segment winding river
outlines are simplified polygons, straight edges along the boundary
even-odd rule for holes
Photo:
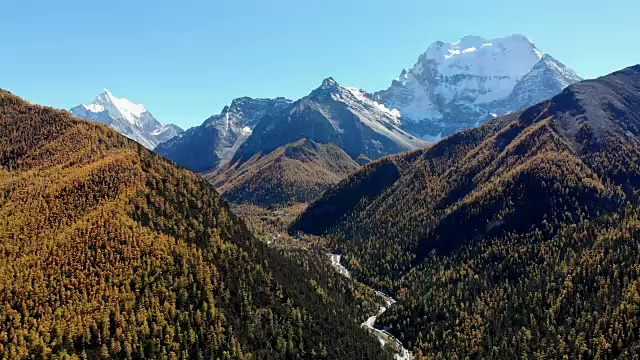
[[[414,358],[411,354],[403,345],[400,341],[387,331],[375,328],[374,324],[378,316],[385,312],[387,308],[394,304],[395,300],[381,292],[377,291],[376,292],[379,296],[384,299],[384,304],[381,304],[378,313],[368,318],[361,326],[368,329],[371,333],[377,337],[383,347],[388,342],[396,352],[395,357],[396,360],[411,360]],[[352,277],[348,270],[341,264],[341,255],[335,254],[329,254],[332,266],[342,275],[352,280]]]

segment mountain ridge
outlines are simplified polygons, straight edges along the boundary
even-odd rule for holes
[[[308,139],[302,139],[295,142],[282,146],[267,154],[257,154],[245,162],[228,163],[215,171],[204,175],[221,193],[225,198],[235,204],[247,203],[267,208],[289,206],[299,203],[307,203],[319,197],[324,190],[335,184],[356,170],[359,165],[340,148],[332,144],[321,144]]]
[[[428,144],[399,129],[400,120],[397,113],[369,99],[363,90],[344,87],[330,77],[326,79],[306,96],[277,111],[271,112],[262,117],[247,140],[239,147],[231,161],[205,176],[221,190],[226,198],[235,203],[249,203],[270,208],[309,202],[357,168],[360,164],[385,155],[414,149]]]
[[[203,172],[212,170],[231,160],[237,150],[251,134],[253,130],[263,116],[270,112],[286,107],[291,101],[282,97],[278,97],[273,99],[242,97],[232,100],[230,105],[224,107],[220,114],[211,116],[200,125],[189,129],[178,136],[160,144],[155,151],[169,159],[174,161],[183,166],[197,172]]]
[[[294,102],[285,109],[265,116],[256,127],[253,133],[234,155],[232,162],[245,161],[260,152],[268,153],[283,145],[306,138],[322,143],[333,143],[342,149],[354,159],[361,155],[374,159],[389,154],[408,150],[421,146],[425,146],[426,142],[416,138],[400,129],[398,115],[392,111],[368,99],[356,90],[343,87],[332,78],[328,78],[306,96]]]

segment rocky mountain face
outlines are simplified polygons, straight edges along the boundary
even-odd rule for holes
[[[149,149],[153,149],[160,143],[168,140],[183,132],[181,128],[173,124],[162,124],[151,115],[142,104],[135,104],[125,98],[116,98],[109,90],[104,89],[89,105],[79,105],[69,110],[71,114],[77,117],[106,124],[110,126],[120,133],[136,141]]]
[[[401,115],[403,129],[427,140],[436,140],[458,130],[473,127],[488,119],[535,104],[557,94],[568,85],[580,80],[575,73],[550,56],[544,54],[524,35],[513,35],[504,38],[488,39],[477,36],[466,36],[454,43],[435,42],[419,58],[411,70],[404,70],[388,89],[375,93],[369,97],[390,109],[397,109]]]
[[[239,147],[251,134],[260,119],[268,113],[280,110],[289,105],[291,101],[285,98],[265,99],[258,99],[247,97],[242,97],[232,101],[231,105],[224,108],[220,114],[214,115],[204,121],[202,125],[188,129],[187,131],[159,145],[155,151],[185,167],[197,172],[205,172],[216,168],[231,159]]]
[[[398,111],[393,111],[369,99],[363,90],[343,87],[332,78],[328,78],[316,89],[306,96],[280,111],[267,114],[255,128],[252,134],[238,150],[231,162],[246,161],[258,153],[267,154],[284,145],[306,138],[318,143],[334,144],[342,149],[350,156],[355,159],[362,155],[370,159],[376,159],[386,155],[410,150],[427,144],[399,128],[400,120]]]
[[[272,106],[256,124],[255,117],[241,124],[248,123],[246,133],[251,135],[246,139],[238,137],[228,143],[225,154],[233,155],[230,161],[222,161],[222,157],[216,155],[206,166],[200,166],[190,151],[194,151],[194,142],[191,137],[184,144],[186,159],[194,159],[184,163],[193,170],[206,172],[205,176],[230,201],[240,204],[246,203],[269,208],[311,202],[325,190],[338,182],[357,169],[359,165],[386,155],[410,150],[428,144],[399,128],[400,120],[398,112],[390,110],[368,98],[363,90],[343,87],[332,78],[328,78],[307,96],[293,103],[278,102],[279,106]],[[207,156],[211,153],[212,141],[202,136]],[[183,135],[172,140],[167,144],[175,144],[191,135],[190,129]],[[165,143],[156,150],[166,156]],[[205,171],[214,164],[221,165],[212,171]],[[220,130],[216,128],[212,132],[220,135]],[[197,150],[197,154],[202,154],[204,150]],[[252,132],[248,125],[255,126]]]
[[[524,77],[519,80],[507,98],[494,102],[488,106],[494,110],[494,114],[507,114],[528,107],[558,94],[565,88],[574,83],[583,80],[571,70],[551,56],[545,54]]]

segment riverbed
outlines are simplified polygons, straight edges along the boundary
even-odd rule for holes
[[[387,331],[375,328],[375,322],[378,316],[385,312],[388,308],[396,302],[394,299],[379,291],[373,290],[383,299],[384,303],[380,305],[379,311],[367,319],[361,326],[368,329],[371,333],[377,337],[383,347],[386,344],[390,344],[396,353],[395,354],[395,360],[412,360],[413,357],[409,351],[405,348],[401,342]],[[341,255],[337,254],[329,254],[332,266],[342,275],[350,279],[352,279],[350,272],[341,263]]]

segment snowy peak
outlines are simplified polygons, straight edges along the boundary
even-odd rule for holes
[[[328,77],[322,81],[321,85],[310,93],[306,98],[313,99],[317,101],[324,101],[325,98],[341,94],[342,93],[348,92],[348,90],[337,82],[334,78]]]
[[[405,70],[393,81],[388,89],[375,93],[372,98],[389,109],[397,109],[401,116],[404,128],[428,140],[437,135],[446,135],[457,130],[475,126],[492,114],[503,115],[499,111],[522,105],[529,106],[535,103],[529,103],[544,94],[555,95],[555,88],[545,85],[551,91],[537,91],[520,98],[519,102],[508,106],[504,103],[517,89],[521,94],[526,88],[526,83],[544,77],[544,82],[549,82],[552,78],[563,87],[580,79],[573,72],[550,56],[545,56],[527,36],[515,34],[505,37],[490,39],[472,35],[467,35],[454,42],[437,41],[430,45],[410,70]]]
[[[476,113],[479,105],[491,102],[508,96],[520,78],[527,74],[536,63],[542,58],[542,54],[526,36],[514,35],[502,38],[486,39],[482,37],[468,35],[453,43],[435,42],[420,56],[416,64],[408,71],[403,71],[398,79],[393,81],[389,89],[376,93],[376,100],[391,109],[398,109],[405,120],[416,122],[424,120],[441,120],[456,112],[457,116],[470,116]]]
[[[267,98],[260,98],[243,97],[232,100],[231,104],[223,109],[222,113],[231,112],[237,113],[256,112],[261,113],[267,110],[272,107],[280,107],[285,106],[291,103],[291,100],[287,99],[283,97],[278,97],[273,99]]]
[[[555,79],[558,83],[560,91],[572,84],[583,80],[580,76],[550,55],[545,54],[542,58],[532,69],[526,76],[529,77],[535,76],[541,73],[551,78]]]
[[[502,38],[488,39],[477,36],[468,35],[453,43],[447,44],[441,41],[437,41],[428,48],[411,72],[416,73],[422,73],[425,69],[424,63],[432,61],[437,65],[441,74],[448,75],[464,73],[465,74],[483,76],[522,76],[527,73],[536,62],[541,58],[542,54],[527,36],[517,34]]]
[[[509,96],[505,99],[499,100],[493,105],[495,113],[504,114],[516,111],[546,100],[556,95],[562,91],[568,86],[582,80],[577,74],[560,62],[555,59],[550,55],[545,54],[522,79],[518,82]]]
[[[266,154],[286,144],[305,138],[321,143],[334,143],[355,159],[361,155],[374,159],[390,154],[410,150],[427,144],[423,141],[409,134],[400,128],[399,114],[372,99],[371,95],[360,89],[344,87],[332,78],[326,78],[319,87],[281,111],[271,113],[262,118],[251,135],[235,154],[231,162],[244,162],[257,154]]]
[[[206,120],[203,125],[214,126],[218,128],[222,131],[228,130],[233,131],[240,129],[243,133],[250,132],[261,118],[270,112],[282,109],[291,104],[292,101],[283,97],[278,97],[273,99],[267,98],[260,98],[242,97],[232,100],[230,105],[224,107],[221,113],[213,116]]]
[[[312,101],[319,103],[326,103],[330,101],[341,102],[347,106],[356,113],[361,113],[366,112],[373,116],[377,116],[379,122],[386,122],[395,125],[399,125],[400,114],[397,110],[389,109],[376,101],[373,95],[368,93],[362,89],[343,86],[333,78],[329,77],[323,81],[320,87],[314,90],[303,100]]]
[[[321,88],[326,89],[334,89],[338,87],[340,85],[331,77],[324,79],[321,86]]]
[[[97,95],[90,104],[76,106],[70,110],[72,115],[89,120],[103,123],[110,126],[120,133],[138,142],[149,149],[153,149],[156,145],[173,137],[182,132],[182,129],[173,124],[163,125],[152,116],[142,104],[136,104],[125,98],[119,98],[113,95],[106,87],[102,92]]]
[[[107,111],[112,118],[123,118],[133,124],[141,117],[143,113],[147,112],[146,108],[141,104],[135,104],[125,98],[118,98],[112,95],[112,94],[106,87],[100,94],[95,97],[91,104],[84,105],[85,109],[92,112],[98,112]]]

